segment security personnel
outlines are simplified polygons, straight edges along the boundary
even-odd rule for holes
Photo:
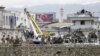
[[[3,35],[3,37],[1,39],[2,43],[5,44],[5,35]]]

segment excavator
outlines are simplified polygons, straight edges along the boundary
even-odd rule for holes
[[[33,17],[31,15],[27,10],[25,7],[24,11],[26,16],[27,16],[28,22],[29,22],[31,26],[31,30],[29,30],[25,29],[24,32],[25,37],[28,41],[28,42],[32,43],[35,42],[33,43],[39,44],[45,39],[47,39],[44,37],[49,37],[53,34],[49,32],[42,32],[42,31],[38,25],[35,21]]]

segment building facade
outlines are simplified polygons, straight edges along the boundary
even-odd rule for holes
[[[71,21],[73,24],[73,26],[71,26],[71,29],[94,29],[95,22],[98,20],[98,17],[93,16],[92,13],[83,9],[83,10],[80,11],[76,13],[69,15],[68,15],[67,19]]]
[[[5,10],[5,7],[0,7],[0,28],[5,28],[9,29],[12,28],[16,28],[16,20],[17,20],[19,15],[14,11],[11,11]]]

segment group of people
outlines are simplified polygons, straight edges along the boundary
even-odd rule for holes
[[[23,42],[22,38],[18,38],[18,36],[15,37],[15,40],[13,36],[7,35],[8,36],[3,35],[3,37],[1,39],[2,43],[5,44],[21,44]]]
[[[97,41],[98,37],[95,31],[88,32],[88,34],[84,33],[82,30],[78,29],[72,32],[70,33],[72,34],[65,35],[64,38],[66,43],[96,43],[98,40]],[[85,36],[85,34],[86,34],[86,35]]]

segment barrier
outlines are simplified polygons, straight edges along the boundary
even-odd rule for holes
[[[39,45],[33,44],[23,44],[25,45],[21,44],[23,45],[17,44],[19,45],[14,46],[11,44],[7,45],[9,44],[0,44],[0,56],[56,56],[59,52],[59,55],[65,56],[68,55],[66,56],[71,56],[75,55],[78,56],[82,54],[83,56],[87,55],[87,56],[91,56],[91,54],[92,53],[94,53],[94,51],[97,51],[100,52],[99,49],[100,49],[100,45],[96,45],[91,43],[87,44],[85,43],[84,45],[80,43],[75,44],[69,43],[67,44],[37,44]],[[84,54],[84,55],[80,52],[86,53],[90,53],[88,54]],[[100,53],[98,53],[96,52],[96,56],[97,54],[100,55]],[[91,51],[91,53],[89,52]],[[80,53],[77,53],[78,52]]]

